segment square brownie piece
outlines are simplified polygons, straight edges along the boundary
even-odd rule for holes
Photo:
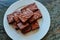
[[[34,11],[38,10],[38,8],[36,4],[34,3],[30,4],[29,5],[22,8],[21,10],[23,11],[27,9],[28,7],[31,11],[35,12]]]
[[[39,25],[37,21],[33,21],[35,22],[31,23],[32,30],[38,29],[39,27]]]
[[[20,30],[27,29],[25,28],[29,26],[29,23],[22,24],[24,23],[20,22],[16,25],[18,26]]]
[[[31,31],[31,26],[29,26],[24,29],[20,31],[24,34],[25,34]]]
[[[7,19],[9,24],[13,23],[14,21],[14,20],[13,16],[14,18],[13,14],[9,14],[8,16],[7,14]]]
[[[15,21],[12,25],[14,29],[15,28],[17,30],[20,28],[18,27],[16,22]]]
[[[42,16],[42,15],[38,9],[36,12],[35,11],[33,15],[29,20],[30,24],[31,23],[36,20],[43,17]]]
[[[20,12],[21,11],[16,11],[13,13],[15,22],[18,22],[16,23],[20,22],[20,20],[18,16],[19,16]]]
[[[33,14],[33,13],[30,9],[26,9],[26,10],[21,13],[20,13],[19,17],[22,22],[25,23]]]
[[[36,4],[34,3],[30,4],[28,7],[31,11],[36,12],[34,11],[38,10],[38,8]]]

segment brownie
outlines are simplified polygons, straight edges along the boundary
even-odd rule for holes
[[[31,31],[31,26],[29,26],[24,29],[20,31],[24,34],[25,34]]]
[[[38,29],[39,27],[39,25],[37,21],[35,21],[31,24],[32,30]]]
[[[20,28],[18,29],[22,30],[25,29],[28,25],[29,27],[29,23],[22,24],[24,23],[20,22],[16,25]]]
[[[15,22],[11,25],[13,25],[13,29],[14,28],[17,30],[20,28],[18,27],[16,22]]]
[[[15,22],[18,22],[16,23],[20,22],[20,20],[18,16],[19,16],[20,12],[18,11],[16,11],[13,13]]]
[[[30,24],[31,23],[36,20],[43,17],[42,16],[42,15],[38,9],[36,12],[35,11],[33,15],[29,20]]]
[[[34,11],[38,10],[38,8],[36,4],[34,2],[32,5],[31,3],[28,7],[30,10],[34,12]]]
[[[9,14],[8,16],[7,14],[7,19],[9,24],[14,22],[14,20],[13,16],[14,18],[13,14]]]
[[[26,9],[26,10],[21,13],[20,12],[19,18],[24,24],[33,14],[33,13],[30,9]]]
[[[27,9],[28,7],[31,11],[35,12],[34,11],[38,10],[38,8],[36,4],[34,3],[30,4],[29,5],[22,8],[21,10],[23,11]]]

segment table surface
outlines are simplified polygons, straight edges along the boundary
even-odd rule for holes
[[[60,0],[36,0],[42,3],[48,10],[50,14],[51,20],[51,25],[49,30],[46,36],[42,39],[40,40],[60,40]],[[13,39],[9,38],[4,29],[3,24],[3,19],[5,12],[9,6],[13,3],[17,1],[18,0],[12,0],[14,1],[10,0],[0,0],[0,40],[11,40]]]

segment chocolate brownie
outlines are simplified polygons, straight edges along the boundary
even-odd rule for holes
[[[18,29],[22,30],[25,29],[28,25],[29,27],[29,23],[22,24],[24,23],[20,22],[16,25],[20,28]]]
[[[7,14],[7,19],[9,24],[14,22],[14,20],[13,16],[14,18],[13,14],[9,14],[8,16]]]
[[[25,34],[31,31],[31,26],[29,26],[24,29],[20,31],[24,34]]]
[[[35,12],[34,11],[38,10],[38,8],[36,4],[34,3],[30,4],[29,5],[22,8],[21,10],[23,11],[27,9],[28,7],[31,11]]]
[[[31,24],[32,30],[38,29],[39,27],[39,25],[37,21],[35,21]]]
[[[35,12],[34,12],[33,16],[29,19],[30,24],[31,23],[36,20],[42,17],[42,15],[39,10]]]
[[[20,28],[18,27],[16,22],[15,22],[11,25],[13,25],[13,29],[14,28],[17,30]]]
[[[20,20],[18,16],[19,16],[20,12],[18,11],[16,11],[13,13],[15,22],[18,22],[16,23],[20,22]]]
[[[25,23],[33,14],[33,12],[29,9],[26,9],[26,10],[22,12],[24,13],[20,13],[19,17],[22,22]]]

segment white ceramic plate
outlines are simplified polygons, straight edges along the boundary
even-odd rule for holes
[[[24,0],[22,1],[18,1],[12,4],[7,10],[4,16],[4,18],[3,22],[5,30],[10,37],[14,40],[39,40],[43,38],[45,36],[49,29],[50,25],[50,18],[48,10],[39,2],[34,0]],[[9,25],[7,19],[7,15],[13,12],[17,9],[21,9],[22,6],[27,5],[35,2],[38,7],[40,10],[42,14],[43,18],[39,20],[38,20],[40,28],[39,29],[39,30],[32,31],[28,33],[25,35],[23,35],[20,31],[16,31],[13,27]]]

